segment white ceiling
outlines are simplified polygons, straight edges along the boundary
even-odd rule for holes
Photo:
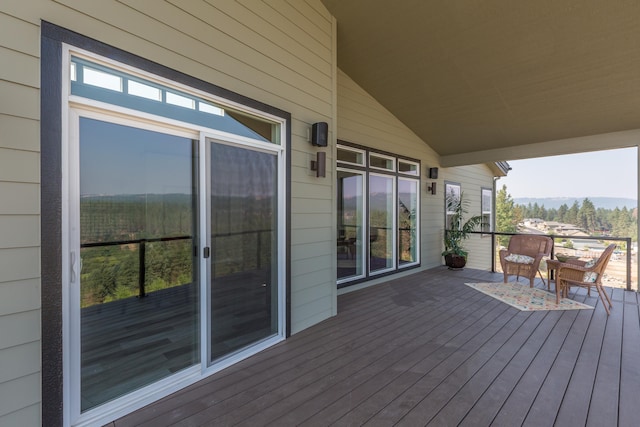
[[[537,0],[533,1],[489,0],[321,0],[337,20],[338,44],[338,66],[441,155],[444,165],[503,160],[635,145],[640,137],[640,0]]]

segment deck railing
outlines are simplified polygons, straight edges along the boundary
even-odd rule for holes
[[[551,254],[551,258],[554,258],[555,252],[555,243],[556,239],[578,240],[594,240],[612,242],[625,242],[626,262],[626,290],[632,290],[632,258],[631,247],[632,239],[628,237],[591,236],[572,236],[548,234],[543,235],[550,237],[554,240],[554,245]],[[486,236],[491,236],[491,271],[496,273],[496,260],[497,236],[511,236],[523,234],[523,233],[492,232],[480,231],[475,231],[471,233]]]

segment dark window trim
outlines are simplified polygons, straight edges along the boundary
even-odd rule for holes
[[[375,153],[393,157],[397,160],[406,160],[417,164],[420,172],[422,165],[420,159],[413,158],[406,156],[393,153],[338,139],[336,144],[364,151],[366,160],[364,165],[357,165],[337,161],[337,168],[347,169],[359,171],[365,173],[365,179],[368,187],[369,174],[372,172],[376,174],[392,176],[395,180],[396,190],[399,178],[408,179],[412,179],[418,182],[418,194],[421,194],[422,182],[422,175],[413,175],[400,172],[397,169],[392,171],[388,170],[373,168],[369,165],[369,153]],[[396,274],[416,268],[421,267],[421,256],[417,263],[404,266],[400,266],[397,259],[395,269],[378,273],[371,274],[369,266],[369,260],[367,258],[365,275],[356,278],[342,282],[337,285],[337,289],[340,289],[379,278]],[[365,229],[369,229],[369,220],[368,216],[369,210],[369,191],[366,191],[364,199],[367,214],[366,225]],[[365,253],[369,253],[370,242],[365,238]],[[398,216],[397,205],[394,215]],[[398,197],[396,193],[396,202]]]
[[[191,76],[48,22],[41,21],[41,59],[40,64],[41,86],[40,130],[41,148],[41,270],[42,396],[42,424],[49,426],[63,426],[64,403],[63,398],[62,251],[60,243],[62,239],[62,158],[62,43],[68,44],[97,54],[208,93],[281,118],[285,120],[286,156],[286,180],[285,199],[286,205],[285,280],[285,336],[289,337],[291,333],[291,201],[291,114],[287,112]]]

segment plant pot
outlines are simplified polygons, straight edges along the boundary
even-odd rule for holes
[[[455,254],[448,254],[444,256],[445,260],[445,265],[446,265],[452,270],[458,270],[463,269],[466,264],[466,258],[463,256]]]

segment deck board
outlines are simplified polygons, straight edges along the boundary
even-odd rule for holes
[[[338,297],[338,315],[295,335],[281,343],[155,403],[115,421],[113,426],[198,426],[202,425],[281,426],[352,426],[427,425],[512,426],[587,425],[628,426],[637,421],[637,397],[640,393],[640,371],[636,368],[640,348],[640,315],[637,293],[607,288],[615,303],[611,316],[607,316],[595,292],[589,297],[580,289],[570,297],[596,307],[592,310],[522,312],[463,285],[467,282],[502,281],[502,275],[468,269],[453,272],[443,268],[436,268]]]

